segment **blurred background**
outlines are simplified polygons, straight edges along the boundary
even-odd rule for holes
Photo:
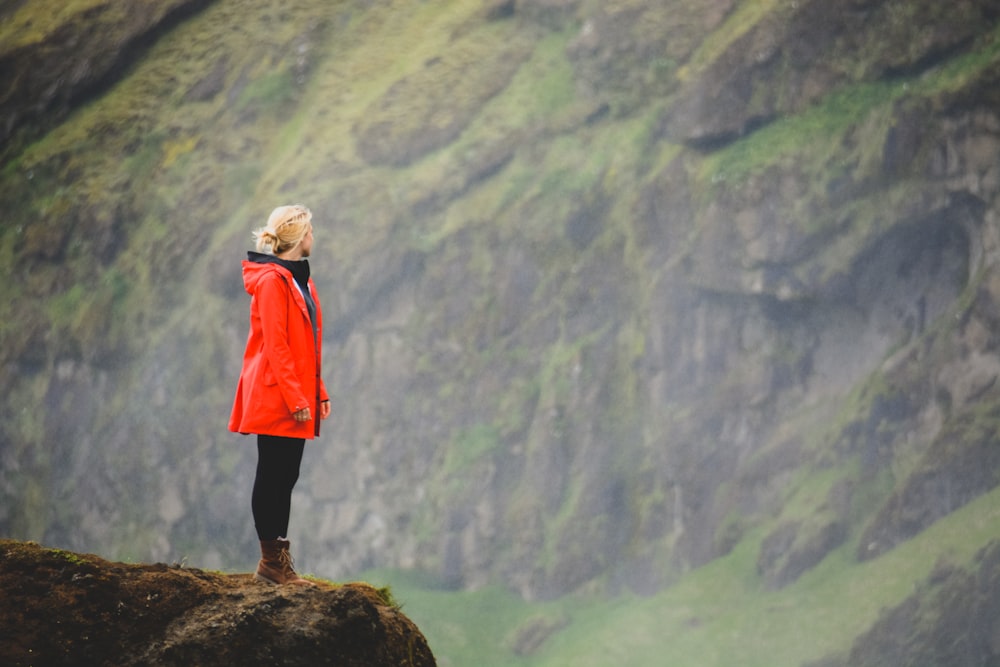
[[[233,572],[251,570],[258,556],[249,503],[256,454],[252,439],[225,430],[249,322],[239,263],[274,206],[302,202],[315,213],[312,270],[324,308],[324,374],[334,413],[306,451],[289,533],[300,571],[339,581],[363,577],[391,586],[443,665],[1000,665],[1000,269],[1000,7],[991,0],[261,0],[9,0],[0,6],[0,354],[0,535],[131,561],[162,561]]]

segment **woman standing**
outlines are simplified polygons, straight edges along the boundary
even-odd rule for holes
[[[330,415],[330,403],[321,375],[322,313],[307,259],[312,251],[313,237],[311,212],[303,205],[281,206],[272,211],[266,226],[254,232],[257,252],[249,252],[242,269],[245,289],[251,296],[250,329],[229,426],[230,431],[257,435],[258,461],[252,495],[252,511],[261,549],[261,558],[255,574],[257,579],[276,584],[311,584],[294,573],[287,539],[292,490],[298,478],[305,440],[319,435],[319,422]]]

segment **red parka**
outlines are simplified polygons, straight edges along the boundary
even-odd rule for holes
[[[320,434],[320,403],[329,399],[320,375],[321,366],[322,318],[320,304],[312,278],[307,283],[315,305],[316,330],[315,337],[306,302],[290,271],[278,263],[244,260],[243,265],[244,286],[252,298],[250,308],[250,330],[243,359],[243,363],[229,424],[229,430],[245,434],[249,433],[310,439]],[[292,415],[306,407],[310,408],[311,420],[297,422]]]

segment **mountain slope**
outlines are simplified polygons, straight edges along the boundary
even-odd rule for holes
[[[247,508],[252,454],[244,441],[223,432],[247,316],[237,266],[252,229],[280,201],[305,201],[317,215],[315,272],[327,315],[327,377],[336,413],[320,442],[311,445],[293,516],[309,569],[331,576],[372,566],[415,567],[455,590],[500,583],[531,601],[585,589],[653,593],[736,549],[750,550],[762,586],[781,590],[844,549],[859,563],[879,558],[997,485],[997,224],[1000,142],[997,9],[989,2],[800,1],[616,2],[521,0],[514,2],[349,3],[218,0],[170,27],[92,100],[74,96],[36,124],[15,113],[0,182],[5,217],[0,245],[10,297],[2,305],[0,533],[156,561],[183,552],[211,567],[247,567],[254,552]],[[23,4],[6,21],[28,23],[45,3]]]

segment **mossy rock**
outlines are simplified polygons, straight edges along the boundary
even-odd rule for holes
[[[857,549],[857,558],[862,561],[877,557],[903,541],[915,536],[936,521],[1000,485],[1000,446],[997,442],[1000,425],[996,416],[996,406],[1000,400],[995,390],[973,410],[952,416],[919,463],[918,468],[905,479],[878,511],[861,536]]]
[[[532,44],[519,33],[514,33],[502,28],[487,32],[479,31],[472,36],[459,39],[440,55],[429,59],[418,69],[400,78],[370,107],[354,128],[358,152],[369,164],[400,166],[406,165],[455,140],[489,100],[505,88],[520,66],[531,54]]]

